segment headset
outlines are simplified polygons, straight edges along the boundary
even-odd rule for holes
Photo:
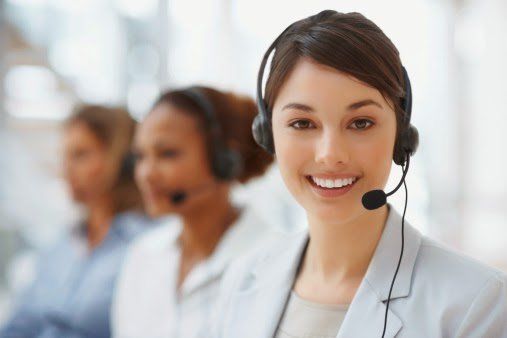
[[[218,179],[224,181],[231,181],[238,177],[243,172],[243,162],[241,154],[237,151],[228,147],[225,143],[224,134],[215,112],[214,106],[199,87],[189,87],[180,92],[195,104],[204,115],[206,122],[208,131],[210,136],[208,145],[211,162],[211,167],[213,175]]]
[[[386,332],[388,311],[392,292],[394,285],[402,260],[404,248],[404,223],[408,200],[408,192],[405,179],[410,165],[410,158],[416,152],[419,141],[419,137],[417,129],[411,124],[412,102],[412,93],[410,80],[406,69],[402,66],[403,79],[404,85],[404,95],[400,100],[400,104],[404,112],[397,135],[393,152],[393,160],[396,164],[401,166],[403,174],[399,184],[390,192],[386,194],[383,190],[373,190],[364,194],[362,198],[362,204],[368,210],[374,210],[381,207],[387,203],[387,197],[395,193],[403,183],[405,190],[405,201],[402,219],[401,233],[402,241],[399,260],[392,280],[386,306],[382,337],[384,337]],[[263,78],[268,59],[277,46],[279,42],[285,35],[297,22],[295,22],[287,27],[274,41],[268,48],[263,57],[259,70],[257,80],[257,94],[256,98],[258,109],[258,113],[253,122],[252,127],[252,132],[255,142],[271,155],[275,154],[271,120],[272,112],[269,111],[267,104],[263,96]]]

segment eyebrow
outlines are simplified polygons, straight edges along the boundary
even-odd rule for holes
[[[382,105],[375,101],[371,99],[366,99],[350,104],[347,108],[347,110],[356,110],[365,106],[372,105],[376,106],[381,109],[383,109]],[[294,103],[289,103],[285,105],[282,109],[283,110],[289,109],[293,109],[309,113],[311,113],[315,111],[313,108],[305,104],[299,103]]]
[[[288,103],[281,109],[284,110],[289,109],[293,109],[302,111],[310,113],[315,111],[314,110],[312,107],[311,107],[307,105],[299,103]]]
[[[362,107],[369,105],[373,105],[383,109],[382,105],[375,101],[371,99],[367,99],[365,100],[359,101],[351,104],[348,106],[348,110],[356,110]]]

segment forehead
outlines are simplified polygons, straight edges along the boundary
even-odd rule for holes
[[[68,145],[74,145],[84,143],[102,144],[101,140],[97,136],[85,122],[81,121],[74,121],[65,127],[63,132],[64,138],[64,143]]]
[[[172,105],[166,104],[158,104],[138,127],[136,134],[136,139],[143,138],[148,138],[154,136],[165,137],[187,137],[200,133],[198,126],[199,122],[196,117],[189,113]]]
[[[375,88],[349,75],[329,66],[323,65],[307,58],[301,58],[296,64],[279,91],[274,106],[274,110],[290,102],[306,103],[311,104],[318,108],[327,104],[331,104],[338,108],[347,106],[353,102],[366,99],[372,99],[384,106],[388,105],[381,93]]]

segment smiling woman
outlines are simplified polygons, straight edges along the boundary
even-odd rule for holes
[[[397,127],[396,115],[391,107],[378,90],[363,83],[349,75],[333,68],[319,64],[308,58],[301,58],[280,89],[273,110],[272,124],[275,150],[283,178],[292,194],[307,211],[309,217],[327,222],[345,223],[366,214],[364,209],[359,202],[366,191],[385,186],[390,171]],[[340,197],[339,207],[334,203],[323,203],[330,197]],[[352,182],[344,187],[333,187],[335,180]],[[293,156],[296,149],[299,156]]]
[[[369,192],[384,190],[393,162],[403,167],[405,179],[410,158],[417,148],[418,132],[410,123],[411,105],[410,83],[396,48],[379,27],[359,13],[345,14],[327,10],[292,24],[275,40],[264,56],[258,76],[258,115],[252,127],[256,141],[267,151],[275,155],[286,186],[307,213],[308,232],[279,240],[236,262],[225,275],[216,316],[212,324],[212,338],[253,337],[258,338],[319,337],[507,337],[507,293],[506,278],[502,273],[450,251],[422,235],[402,218],[390,205],[380,204],[371,209],[363,199]],[[273,57],[267,82],[265,101],[262,97],[262,78],[267,59],[274,49]]]

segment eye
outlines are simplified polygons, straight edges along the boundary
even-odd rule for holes
[[[164,158],[173,158],[177,157],[180,153],[178,150],[172,149],[168,149],[161,152],[161,156]]]
[[[297,120],[295,121],[290,123],[289,126],[293,128],[298,130],[309,129],[315,128],[315,127],[311,121],[307,120]]]
[[[354,121],[353,121],[351,125],[352,130],[353,129],[360,130],[364,130],[369,129],[373,124],[374,126],[374,122],[368,119],[358,119]]]
[[[73,157],[71,158],[78,160],[83,159],[89,156],[91,152],[85,149],[79,149],[74,151],[73,151],[71,156]]]

